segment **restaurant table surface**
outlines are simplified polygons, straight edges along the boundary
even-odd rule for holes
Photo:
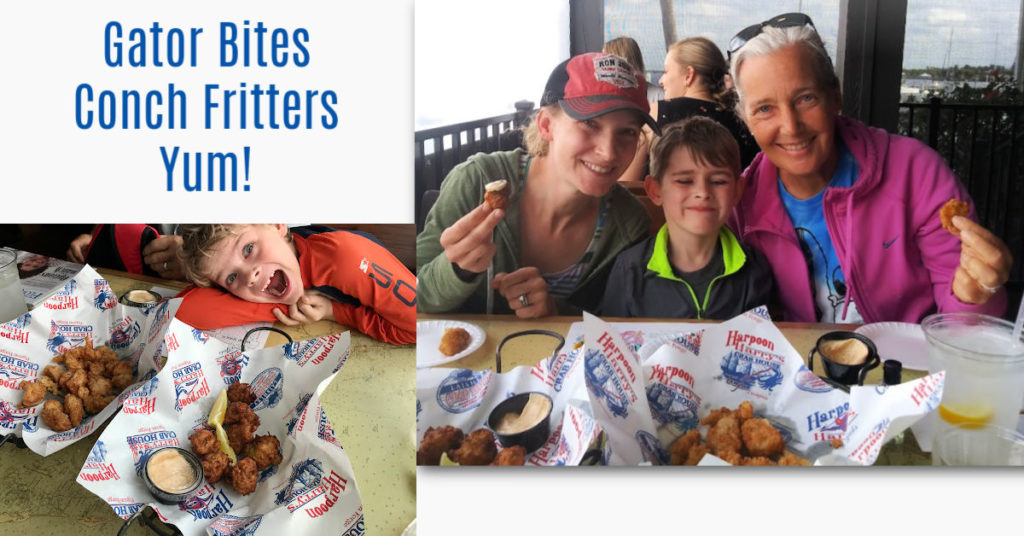
[[[415,500],[416,480],[413,438],[414,429],[415,345],[396,346],[380,342],[351,330],[350,357],[322,396],[322,404],[352,465],[363,506],[368,534],[399,535],[416,517]],[[46,458],[12,444],[0,445],[0,534],[49,535],[115,535],[124,523],[103,500],[77,483],[75,479],[96,440],[102,433],[102,429]],[[118,296],[129,290],[153,287],[184,288],[184,283],[98,268]],[[306,326],[292,327],[274,324],[298,341],[345,331],[348,327],[329,321],[320,321]],[[151,529],[135,522],[127,532],[131,535],[155,534]],[[287,342],[283,336],[270,332],[265,345],[269,347]]]
[[[582,321],[582,316],[555,316],[529,320],[523,320],[510,315],[454,314],[418,314],[418,321],[447,320],[465,322],[479,326],[487,335],[482,345],[472,353],[456,361],[445,363],[442,367],[478,370],[494,369],[496,349],[501,340],[512,333],[530,329],[554,331],[565,337],[573,323]],[[543,336],[524,336],[509,340],[502,348],[502,372],[507,372],[516,366],[531,366],[552,353],[556,344],[554,338]],[[831,331],[854,331],[859,324],[841,324],[774,322],[805,362],[807,356],[820,336]],[[921,452],[909,428],[902,438],[891,441],[885,445],[875,465],[927,465],[931,463],[930,454]],[[613,323],[716,323],[711,321],[602,317],[602,320]],[[868,373],[864,384],[877,384],[882,382],[882,367],[878,366]],[[902,380],[907,381],[923,377],[927,373],[904,368]],[[814,361],[814,372],[820,376],[824,375],[820,358]]]

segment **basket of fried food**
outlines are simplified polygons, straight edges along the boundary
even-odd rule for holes
[[[489,465],[520,466],[524,465],[527,454],[524,447],[517,445],[501,449],[492,431],[487,428],[479,428],[467,434],[455,426],[447,425],[440,427],[431,427],[427,429],[417,451],[417,465],[479,465]]]
[[[44,367],[42,375],[33,381],[22,380],[20,385],[23,395],[17,408],[28,408],[42,404],[41,419],[45,425],[55,432],[64,432],[81,425],[84,417],[101,412],[116,396],[135,381],[131,362],[120,360],[116,353],[107,346],[94,347],[91,337],[83,345],[56,355],[51,362]]]
[[[811,466],[811,461],[786,450],[784,437],[767,419],[755,417],[752,404],[745,400],[734,410],[724,407],[713,410],[699,422],[708,428],[703,436],[700,429],[692,429],[676,439],[669,448],[670,465],[698,465],[708,453],[732,465],[759,466]]]

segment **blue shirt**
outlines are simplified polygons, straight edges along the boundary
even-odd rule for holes
[[[861,323],[862,319],[852,298],[845,318],[843,312],[847,289],[844,276],[826,225],[822,203],[825,191],[832,187],[851,187],[857,179],[858,165],[849,149],[840,140],[839,145],[839,158],[835,174],[825,189],[809,199],[802,200],[794,198],[783,186],[781,179],[778,180],[779,193],[799,240],[811,277],[818,321],[830,323]]]

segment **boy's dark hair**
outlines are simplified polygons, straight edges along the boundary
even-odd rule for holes
[[[651,176],[660,183],[666,170],[669,160],[676,149],[683,147],[687,148],[695,160],[701,164],[727,168],[733,171],[735,177],[739,180],[741,169],[739,145],[727,128],[713,120],[703,116],[695,116],[670,124],[663,128],[662,135],[655,138],[650,149],[649,163]]]

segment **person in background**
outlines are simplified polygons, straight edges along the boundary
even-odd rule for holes
[[[744,173],[745,192],[729,223],[740,239],[762,252],[771,264],[784,311],[784,321],[862,323],[889,321],[917,322],[933,312],[970,311],[1000,316],[1006,307],[1005,284],[1013,259],[1004,242],[978,224],[968,193],[939,154],[916,139],[893,135],[841,114],[841,90],[831,60],[809,17],[801,13],[788,13],[744,29],[730,41],[731,73],[738,95],[737,110],[762,150]],[[951,219],[960,237],[943,228],[939,211],[951,198],[969,203],[969,216]]]
[[[659,125],[663,126],[696,115],[707,116],[725,126],[736,140],[740,148],[741,169],[745,169],[760,150],[751,134],[735,113],[735,94],[728,81],[728,65],[720,49],[711,41],[703,37],[691,37],[673,43],[668,49],[664,64],[665,71],[658,84],[664,89],[665,100],[657,101],[651,110]]]
[[[140,252],[141,260],[149,270],[145,270],[140,266],[136,273],[144,273],[165,279],[174,280],[185,280],[185,275],[179,252],[181,248],[182,240],[180,236],[173,234],[175,225],[169,224],[150,226],[138,224],[102,224],[93,227],[92,233],[83,233],[74,238],[70,243],[65,254],[66,259],[79,264],[96,263],[88,261],[87,256],[101,228],[105,227],[112,228],[133,228],[150,227],[154,230],[155,238],[150,236],[142,246]],[[104,267],[124,269],[124,263],[119,262]],[[108,240],[105,235],[100,241]]]
[[[565,60],[552,71],[540,101],[540,108],[523,135],[527,149],[475,155],[453,169],[442,183],[439,196],[426,218],[424,229],[416,239],[420,311],[428,313],[459,312],[487,312],[488,294],[493,292],[493,311],[529,318],[591,310],[599,305],[609,270],[618,252],[646,237],[650,218],[640,201],[615,182],[633,159],[644,123],[656,126],[649,114],[645,79],[623,57],[599,53],[587,53]],[[499,179],[508,181],[510,191],[507,207],[494,209],[484,202],[485,185]],[[488,267],[493,265],[494,281],[487,280]]]
[[[768,305],[771,299],[772,275],[766,260],[757,252],[742,245],[724,224],[744,191],[740,176],[739,148],[728,129],[709,118],[696,116],[665,128],[662,136],[655,138],[650,157],[651,175],[645,179],[645,188],[652,201],[663,208],[666,222],[657,235],[626,250],[617,259],[608,280],[600,311],[603,316],[702,319],[728,319],[760,305]]]
[[[630,165],[621,175],[619,181],[628,182],[642,181],[647,173],[647,158],[654,132],[646,125],[641,132],[641,136],[638,140],[636,153]],[[612,39],[604,44],[601,52],[617,55],[624,58],[637,70],[641,73],[646,73],[644,60],[638,43],[631,37],[623,36]]]
[[[613,39],[605,43],[602,49],[602,53],[617,55],[627,60],[633,67],[636,70],[642,74],[646,73],[645,66],[641,51],[637,42],[632,37],[622,36]]]

